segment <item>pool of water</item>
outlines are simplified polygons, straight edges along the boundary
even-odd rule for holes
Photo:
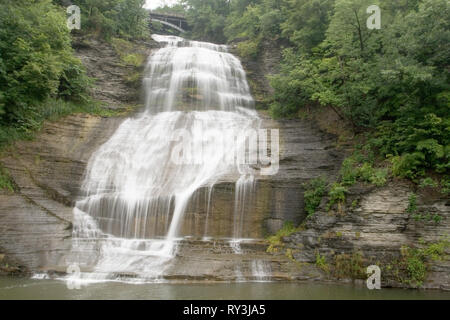
[[[365,288],[346,285],[299,283],[171,283],[145,284],[134,284],[115,282],[91,284],[77,289],[69,289],[65,282],[56,280],[45,280],[18,278],[0,277],[0,300],[15,299],[57,299],[61,300],[72,299],[108,299],[171,300],[273,300],[282,300],[287,299],[292,300],[341,299],[439,299],[450,300],[450,292],[427,290],[385,289],[372,291]]]

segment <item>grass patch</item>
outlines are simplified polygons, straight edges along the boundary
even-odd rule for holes
[[[283,243],[282,238],[290,235],[302,229],[301,227],[295,227],[293,223],[291,222],[285,222],[282,229],[281,229],[274,235],[268,237],[267,240],[269,244],[269,247],[267,248],[267,252],[272,253],[278,252],[279,247],[283,247]]]
[[[16,188],[14,183],[10,176],[10,175],[6,168],[4,168],[0,163],[0,190],[6,190],[4,191],[14,192]]]
[[[353,252],[351,255],[343,253],[335,256],[334,259],[334,264],[333,273],[336,278],[365,279],[367,278],[365,265],[364,263],[363,254],[360,252]]]
[[[123,64],[130,66],[136,67],[137,68],[142,66],[145,62],[147,58],[144,54],[136,53],[136,45],[129,41],[123,39],[117,38],[111,38],[111,44],[114,49],[119,56]]]
[[[406,210],[406,212],[412,214],[417,212],[418,211],[417,204],[417,198],[416,194],[412,193],[408,198],[408,206]]]
[[[330,267],[326,260],[326,257],[321,255],[321,254],[317,252],[316,255],[315,265],[320,269],[327,273],[329,273],[330,269]]]
[[[332,205],[338,204],[338,210],[341,211],[341,207],[345,202],[346,197],[346,193],[348,192],[347,188],[341,183],[334,183],[331,187],[329,193],[328,192],[329,200],[329,201],[327,205],[327,211],[332,210],[330,209],[334,206]]]
[[[104,117],[114,117],[123,115],[129,112],[129,108],[114,110],[104,108],[104,104],[98,101],[77,102],[67,101],[60,99],[49,99],[38,105],[34,106],[30,115],[18,121],[16,126],[5,126],[0,125],[0,150],[18,140],[29,140],[33,138],[35,134],[42,126],[45,120],[55,121],[61,118],[72,114],[81,113],[89,114]]]
[[[360,151],[355,151],[353,155],[349,157],[344,160],[340,171],[341,179],[341,183],[345,186],[352,186],[358,181],[366,182],[374,185],[378,187],[384,186],[386,184],[389,173],[389,168],[373,168],[373,158],[371,155],[370,157],[364,156]]]
[[[422,241],[419,242],[422,247],[416,248],[412,248],[404,245],[401,249],[401,258],[393,263],[395,267],[395,273],[397,277],[397,280],[403,283],[408,284],[414,287],[421,287],[426,278],[430,267],[430,262],[443,260],[447,258],[446,250],[450,247],[450,242],[447,238],[438,242],[426,244]]]

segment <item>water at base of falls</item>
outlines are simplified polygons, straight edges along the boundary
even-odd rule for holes
[[[124,276],[137,281],[159,281],[176,254],[180,228],[187,206],[194,193],[201,188],[209,188],[222,179],[236,182],[232,240],[230,244],[236,254],[241,254],[238,239],[242,237],[243,217],[247,200],[252,194],[255,179],[249,166],[241,164],[236,160],[246,147],[246,143],[238,138],[244,130],[259,129],[260,121],[253,107],[253,102],[241,63],[222,46],[185,40],[177,37],[163,36],[154,36],[155,40],[166,45],[150,56],[146,76],[143,83],[146,91],[146,108],[142,113],[123,122],[112,137],[94,153],[89,162],[82,189],[84,196],[75,206],[72,251],[73,262],[81,268],[68,278],[95,282],[120,280]],[[211,195],[209,191],[207,215],[210,215]],[[209,237],[207,216],[204,234]],[[260,264],[255,264],[258,278],[261,271]]]

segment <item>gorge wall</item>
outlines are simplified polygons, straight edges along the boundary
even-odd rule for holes
[[[316,213],[302,221],[299,230],[283,238],[282,244],[276,247],[272,251],[283,252],[302,269],[314,265],[319,275],[311,278],[333,281],[352,281],[365,284],[367,265],[378,265],[382,272],[382,287],[419,287],[433,289],[450,290],[450,200],[444,195],[430,188],[420,188],[408,181],[392,178],[382,187],[359,183],[350,188],[346,198],[346,203],[338,210],[327,210],[328,197],[324,197]],[[267,75],[276,74],[281,56],[282,44],[273,42],[262,44],[259,56],[256,60],[243,60],[251,85],[260,101],[260,107],[267,107],[265,99],[273,93]],[[333,110],[326,108],[316,108],[312,110],[305,106],[305,113],[308,120],[308,125],[313,127],[316,133],[331,132],[341,137],[333,139],[336,155],[350,154],[352,143],[345,126]],[[421,284],[411,280],[411,275],[415,269],[423,268],[425,276]],[[435,257],[421,257],[417,266],[414,259],[438,247]],[[415,212],[410,212],[411,195],[417,195]],[[291,120],[297,131],[306,126],[305,122]],[[334,162],[335,168],[339,169],[343,157],[337,156]],[[325,173],[327,180],[332,181],[336,180],[336,175]],[[317,176],[305,170],[305,178],[313,178]],[[313,157],[309,157],[305,154],[309,161],[315,161]],[[305,270],[299,272],[307,278]],[[297,148],[305,142],[298,141]],[[301,206],[298,215],[304,210]]]
[[[357,254],[362,265],[379,264],[383,270],[383,286],[407,286],[389,266],[402,257],[401,248],[418,246],[421,241],[438,242],[449,235],[449,200],[435,195],[419,194],[418,204],[421,209],[441,216],[440,222],[415,220],[405,213],[413,186],[406,182],[393,180],[381,188],[359,185],[350,191],[346,206],[338,212],[325,210],[327,198],[323,200],[318,212],[307,219],[304,209],[303,183],[322,175],[329,181],[335,180],[347,151],[338,145],[336,136],[325,132],[323,119],[309,120],[296,119],[275,121],[262,112],[263,127],[280,129],[280,172],[275,176],[267,177],[257,182],[250,215],[245,215],[246,236],[260,240],[240,243],[235,249],[221,239],[206,242],[201,240],[207,216],[204,190],[199,190],[187,210],[181,233],[193,237],[188,241],[182,242],[175,262],[164,277],[174,280],[312,280],[332,281],[356,278],[364,279],[360,274],[355,277],[351,272],[337,272],[336,261],[349,261]],[[33,141],[20,141],[1,155],[0,161],[9,171],[18,191],[12,193],[0,190],[0,264],[2,272],[13,273],[48,271],[64,272],[67,265],[66,259],[71,245],[73,206],[77,199],[87,163],[93,152],[107,140],[126,117],[101,117],[83,114],[76,114],[54,122],[47,122]],[[112,109],[137,102],[140,93],[126,84],[127,67],[120,66],[118,55],[107,44],[82,42],[75,46],[80,57],[86,65],[92,77],[99,79],[93,95]],[[212,211],[209,227],[213,235],[229,234],[233,217],[234,184],[224,182],[216,185],[212,192]],[[271,95],[265,75],[275,72],[279,54],[272,48],[257,62],[243,61],[251,81],[261,90],[257,95]],[[439,260],[429,262],[426,288],[450,289],[450,265],[447,247],[445,253]],[[278,231],[287,220],[303,227],[284,239],[284,243],[276,250],[267,253],[268,243],[261,239]],[[318,255],[324,258],[330,268],[320,267],[316,264]],[[154,44],[147,44],[148,53]]]

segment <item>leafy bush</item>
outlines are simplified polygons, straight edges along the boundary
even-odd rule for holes
[[[320,178],[313,179],[306,185],[306,189],[304,193],[305,209],[309,216],[310,215],[314,214],[322,199],[326,192],[326,188],[327,184],[324,178],[318,177]]]
[[[404,245],[401,249],[401,256],[400,260],[395,262],[395,265],[398,270],[397,273],[401,282],[409,284],[413,286],[420,287],[426,278],[429,269],[430,261],[443,260],[447,258],[446,250],[450,247],[450,243],[446,237],[437,242],[426,244],[422,241],[424,240],[419,241],[420,247],[416,248],[412,248]],[[404,271],[404,276],[401,275],[403,274],[398,271]]]
[[[431,187],[434,188],[438,186],[438,183],[434,181],[431,177],[427,177],[422,180],[421,181],[419,185],[420,189],[421,188]]]
[[[316,259],[315,263],[317,267],[323,270],[323,271],[328,273],[330,270],[330,268],[327,262],[326,261],[326,257],[321,255],[317,251],[316,255]]]
[[[365,279],[367,278],[366,272],[366,268],[364,266],[364,261],[363,256],[361,252],[353,252],[351,255],[343,253],[335,256],[334,264],[333,273],[337,278]]]
[[[361,175],[360,171],[356,166],[356,162],[353,157],[348,157],[350,158],[347,158],[343,161],[342,166],[340,172],[342,184],[345,186],[350,186],[354,185],[357,181],[357,178]],[[369,164],[370,168],[372,167]]]
[[[441,184],[441,191],[442,193],[447,195],[450,194],[450,180],[449,176],[444,176],[441,181],[440,186]]]
[[[380,187],[386,184],[388,173],[388,169],[376,169],[373,175],[369,178],[369,182],[379,187]]]
[[[329,198],[329,202],[327,206],[327,210],[330,210],[334,204],[342,205],[345,201],[346,197],[346,193],[348,192],[347,188],[345,187],[340,183],[335,183],[331,186],[330,190],[328,194]]]
[[[15,186],[7,170],[0,164],[0,190],[5,190],[10,192],[14,192],[15,188]]]
[[[296,228],[293,223],[288,221],[284,223],[283,227],[274,235],[268,237],[267,239],[269,243],[269,248],[268,246],[267,252],[276,252],[277,248],[275,247],[281,246],[283,245],[282,240],[283,237],[286,237],[290,235],[299,230],[299,228]]]
[[[417,207],[417,198],[416,194],[413,193],[409,195],[408,202],[408,206],[406,211],[409,213],[413,213],[417,212],[418,208]]]
[[[50,0],[37,1],[25,0],[20,2],[10,1],[0,3],[0,125],[16,126],[24,131],[31,130],[37,126],[35,119],[37,105],[50,98],[61,98],[79,101],[86,101],[87,96],[87,89],[90,83],[79,60],[75,58],[71,47],[69,31],[66,26],[66,17],[64,11],[52,4]]]
[[[259,42],[254,40],[251,40],[247,41],[241,42],[237,45],[237,49],[240,56],[246,59],[256,59],[259,53]]]
[[[145,38],[148,31],[148,15],[146,11],[143,7],[145,0],[104,0],[96,1],[72,0],[72,3],[79,6],[81,10],[82,28],[81,33],[93,33],[108,40],[114,37],[120,37],[128,39],[140,39]]]
[[[409,278],[406,282],[417,286],[421,286],[426,277],[427,269],[425,262],[425,257],[421,251],[416,249],[410,249],[406,251],[405,260],[406,258],[406,268]]]

